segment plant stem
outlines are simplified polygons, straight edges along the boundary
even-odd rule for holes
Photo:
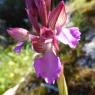
[[[59,95],[68,95],[67,85],[66,82],[65,77],[63,73],[63,69],[62,69],[59,77],[57,81],[59,91]]]

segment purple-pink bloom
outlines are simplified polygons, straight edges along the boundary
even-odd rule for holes
[[[40,77],[44,78],[46,82],[50,84],[55,82],[55,79],[57,79],[59,75],[61,67],[61,63],[59,57],[57,57],[52,51],[48,51],[50,52],[47,52],[41,57],[36,58],[34,61],[34,66],[37,76]]]
[[[42,19],[42,28],[41,26],[40,31],[38,37],[39,38],[33,39],[32,38],[32,43],[34,50],[35,50],[40,53],[44,53],[44,55],[40,58],[41,57],[36,58],[34,62],[34,66],[37,76],[39,76],[45,79],[46,82],[51,84],[52,83],[57,79],[59,74],[61,70],[61,65],[60,65],[61,63],[59,59],[56,55],[56,50],[58,50],[58,44],[57,40],[62,42],[63,43],[68,45],[72,48],[75,48],[78,43],[80,39],[80,33],[78,28],[74,27],[67,29],[63,28],[65,27],[63,26],[66,21],[66,14],[64,5],[63,1],[60,2],[57,7],[52,10],[51,10],[50,14],[47,14],[48,16],[48,22],[47,20],[47,16],[44,15],[46,15],[47,11],[46,13],[46,8],[44,0],[39,0],[40,1],[36,0],[35,0],[36,4],[39,9],[38,10],[40,14],[40,16]],[[38,3],[39,3],[41,4],[39,5]],[[43,10],[40,9],[43,8]],[[52,52],[47,52],[50,51]],[[44,2],[44,6],[43,4]]]
[[[59,50],[58,41],[62,42],[64,44],[68,45],[72,48],[75,48],[79,42],[80,38],[80,34],[81,34],[78,28],[77,27],[65,28],[64,29],[64,25],[66,21],[67,16],[66,14],[64,2],[62,1],[54,8],[52,10],[51,5],[51,0],[25,0],[26,2],[26,11],[28,15],[30,21],[36,33],[35,34],[35,35],[30,34],[28,31],[22,28],[12,28],[8,29],[8,33],[16,40],[19,42],[15,49],[16,52],[20,52],[24,42],[29,39],[31,39],[33,49],[38,53],[40,53],[43,55],[40,57],[35,58],[34,62],[34,66],[37,76],[40,77],[44,78],[44,79],[46,82],[51,84],[52,83],[57,79],[61,70],[61,63],[59,58],[56,54],[57,50]],[[39,22],[39,18],[40,20],[42,22]]]

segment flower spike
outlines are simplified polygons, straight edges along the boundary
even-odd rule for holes
[[[61,70],[61,63],[59,57],[57,57],[52,51],[48,51],[50,52],[45,53],[43,57],[37,57],[34,61],[34,67],[36,71],[37,76],[40,77],[44,78],[44,79],[47,83],[51,84],[55,82],[55,79],[57,79]]]
[[[11,28],[7,30],[8,32],[18,43],[15,48],[14,51],[18,53],[20,52],[23,46],[25,41],[27,40],[31,41],[32,46],[35,51],[35,52],[39,53],[38,57],[37,55],[34,61],[34,66],[36,73],[38,77],[42,77],[46,82],[50,84],[54,83],[57,78],[58,80],[62,66],[59,57],[56,55],[58,50],[59,50],[58,41],[62,42],[64,44],[68,45],[72,48],[75,48],[79,42],[80,40],[80,36],[81,34],[78,28],[77,27],[65,28],[64,29],[64,25],[66,21],[67,16],[66,14],[64,2],[61,0],[61,1],[57,6],[57,7],[51,10],[51,0],[25,0],[26,2],[26,10],[30,21],[37,33],[34,36],[25,29],[21,28]],[[40,17],[41,23],[40,21],[40,25],[38,20]]]

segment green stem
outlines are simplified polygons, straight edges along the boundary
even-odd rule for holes
[[[59,91],[59,95],[68,95],[67,85],[66,82],[65,77],[63,73],[63,71],[62,69],[59,77],[57,81]]]

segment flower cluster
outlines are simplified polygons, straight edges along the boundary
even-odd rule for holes
[[[50,84],[55,82],[55,81],[59,76],[59,74],[61,70],[61,63],[59,58],[56,53],[59,49],[58,42],[59,41],[66,45],[68,45],[72,48],[75,48],[78,43],[80,39],[80,34],[81,34],[78,28],[77,27],[65,28],[64,25],[66,21],[66,17],[67,19],[64,3],[63,1],[60,1],[58,5],[54,8],[52,10],[51,5],[51,0],[25,0],[26,4],[26,11],[28,15],[29,20],[33,27],[36,33],[35,34],[35,35],[30,34],[26,29],[20,28],[12,28],[8,29],[8,32],[12,37],[18,41],[18,43],[15,49],[14,50],[19,53],[20,52],[23,45],[26,40],[31,39],[31,43],[33,48],[36,52],[40,54],[40,56],[37,56],[34,61],[34,66],[37,76],[40,77],[44,78],[45,81]],[[38,20],[39,18],[40,20],[40,21]]]

